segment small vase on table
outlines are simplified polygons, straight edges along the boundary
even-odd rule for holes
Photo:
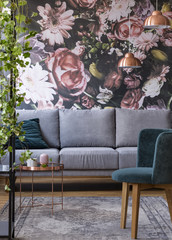
[[[48,155],[44,153],[40,155],[40,165],[44,167],[46,167],[48,165],[49,159]]]

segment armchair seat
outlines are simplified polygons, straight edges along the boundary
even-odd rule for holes
[[[139,167],[135,168],[126,168],[114,171],[112,174],[112,179],[119,182],[139,183],[150,184],[152,184],[152,176],[153,168],[143,167]]]

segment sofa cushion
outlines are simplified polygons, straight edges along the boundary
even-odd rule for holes
[[[60,124],[60,135],[61,147],[89,147],[93,146],[98,147],[115,147],[115,124],[114,109],[91,110],[64,110],[59,110]]]
[[[82,170],[91,169],[118,169],[118,152],[112,148],[104,147],[75,147],[71,148],[63,148],[60,152],[60,161],[63,162],[65,170],[70,169],[78,169]]]
[[[170,111],[166,110],[133,110],[116,108],[116,146],[119,147],[125,146],[123,147],[132,146],[137,146],[139,132],[143,129],[146,128],[170,128]]]
[[[16,149],[39,149],[48,148],[48,147],[47,143],[43,140],[40,129],[39,123],[39,119],[37,118],[35,119],[25,120],[23,121],[22,130],[22,131],[26,132],[22,135],[25,137],[25,140],[21,142],[18,137],[16,137],[15,144]]]
[[[137,147],[119,147],[121,148],[117,148],[116,150],[119,154],[119,169],[124,168],[136,167],[137,153]]]
[[[59,119],[58,110],[17,110],[17,113],[19,113],[18,121],[29,120],[27,119],[35,118],[39,118],[40,126],[41,131],[43,139],[45,140],[49,147],[54,147],[59,148],[60,144],[59,135]]]

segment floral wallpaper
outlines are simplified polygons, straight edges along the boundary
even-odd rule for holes
[[[26,92],[24,101],[21,108],[28,109],[55,109],[53,108],[83,109],[118,107],[132,109],[172,109],[172,78],[171,74],[172,68],[172,29],[156,30],[145,30],[143,27],[144,20],[155,10],[155,0],[64,0],[60,1],[46,0],[28,0],[28,14],[31,15],[33,11],[37,13],[37,16],[33,17],[30,28],[37,31],[37,35],[30,40],[31,49],[30,56],[27,60],[29,64],[25,70],[19,68],[20,74],[18,81],[23,83],[20,92]],[[120,59],[129,51],[142,62],[142,68],[138,69],[124,68],[122,69],[117,66]],[[158,8],[172,22],[171,3],[158,0]],[[22,43],[24,36],[19,39]]]

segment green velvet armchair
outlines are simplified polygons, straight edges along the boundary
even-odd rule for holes
[[[143,129],[139,135],[138,141],[137,164],[136,168],[126,168],[117,170],[112,173],[112,179],[119,182],[122,182],[122,195],[121,218],[121,228],[125,228],[126,224],[127,212],[129,190],[130,184],[132,187],[132,217],[131,236],[132,240],[137,238],[138,221],[139,208],[140,196],[140,191],[144,189],[157,188],[165,190],[167,200],[171,219],[172,222],[172,129]]]

